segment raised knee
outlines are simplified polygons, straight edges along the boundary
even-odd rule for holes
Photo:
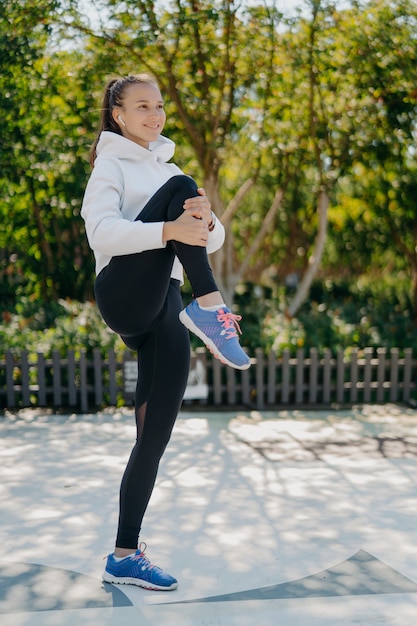
[[[174,176],[170,179],[170,183],[174,186],[175,190],[183,189],[184,191],[188,191],[195,195],[197,194],[197,185],[193,178],[184,174],[179,174]]]

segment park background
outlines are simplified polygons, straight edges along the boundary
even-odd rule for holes
[[[242,343],[252,356],[260,348],[264,354],[315,350],[319,353],[383,348],[404,351],[417,348],[417,166],[416,143],[417,91],[417,3],[411,0],[377,0],[339,3],[317,0],[296,3],[276,2],[136,1],[6,0],[0,4],[0,112],[0,212],[2,223],[0,231],[0,355],[10,352],[18,359],[22,350],[49,358],[53,352],[123,352],[123,344],[100,320],[93,297],[94,265],[79,212],[89,172],[88,153],[96,133],[104,85],[111,76],[146,71],[155,75],[166,99],[167,122],[164,133],[177,143],[176,163],[204,187],[228,234],[223,249],[211,257],[216,277],[226,298],[244,317]],[[186,284],[183,298],[191,297]]]

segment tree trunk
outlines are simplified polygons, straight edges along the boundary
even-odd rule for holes
[[[326,240],[327,227],[328,209],[329,201],[328,194],[326,189],[322,189],[319,194],[318,201],[318,205],[319,225],[314,248],[312,253],[309,259],[308,266],[292,301],[286,311],[286,316],[290,319],[294,317],[297,312],[308,296],[312,282],[316,275],[319,268]]]
[[[232,306],[234,297],[234,291],[237,283],[242,276],[242,272],[238,269],[237,273],[234,270],[234,255],[233,238],[230,231],[231,222],[236,214],[242,201],[254,184],[254,179],[247,179],[241,186],[224,210],[219,191],[219,180],[214,174],[206,177],[204,184],[206,193],[211,203],[213,210],[221,221],[225,228],[226,234],[226,239],[222,248],[210,256],[210,261],[217,284],[228,306]]]
[[[411,296],[412,310],[413,318],[414,322],[417,322],[417,267],[415,266],[413,267],[412,267],[411,290]]]

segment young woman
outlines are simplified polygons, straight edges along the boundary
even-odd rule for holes
[[[174,154],[174,143],[161,135],[166,119],[161,93],[153,77],[143,74],[111,80],[105,91],[99,132],[91,152],[92,174],[87,185],[81,213],[85,221],[87,237],[96,259],[95,293],[97,304],[104,320],[110,328],[120,335],[129,348],[138,352],[139,373],[135,399],[137,438],[123,477],[120,490],[119,522],[114,553],[108,556],[103,578],[107,582],[129,584],[160,590],[170,590],[177,587],[176,579],[152,564],[144,554],[144,543],[138,544],[142,521],[154,486],[160,460],[168,442],[180,407],[188,378],[190,351],[188,329],[200,337],[217,358],[234,368],[245,369],[250,365],[249,358],[240,346],[237,335],[239,316],[232,314],[224,303],[212,274],[207,255],[220,247],[224,240],[224,228],[212,212],[204,191],[175,165],[168,162]],[[183,276],[182,267],[187,273],[195,299],[183,311],[180,292]]]

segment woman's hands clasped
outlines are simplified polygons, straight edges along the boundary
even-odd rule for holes
[[[198,188],[197,191],[200,195],[198,196],[186,199],[183,206],[185,211],[193,212],[194,216],[200,219],[209,226],[212,220],[211,208],[211,204],[207,197],[203,188]]]
[[[189,245],[206,246],[208,241],[209,232],[208,228],[212,221],[211,205],[207,197],[203,188],[198,189],[199,196],[186,199],[183,206],[184,210],[183,214],[174,221],[164,223],[163,234],[164,243],[172,239]]]

